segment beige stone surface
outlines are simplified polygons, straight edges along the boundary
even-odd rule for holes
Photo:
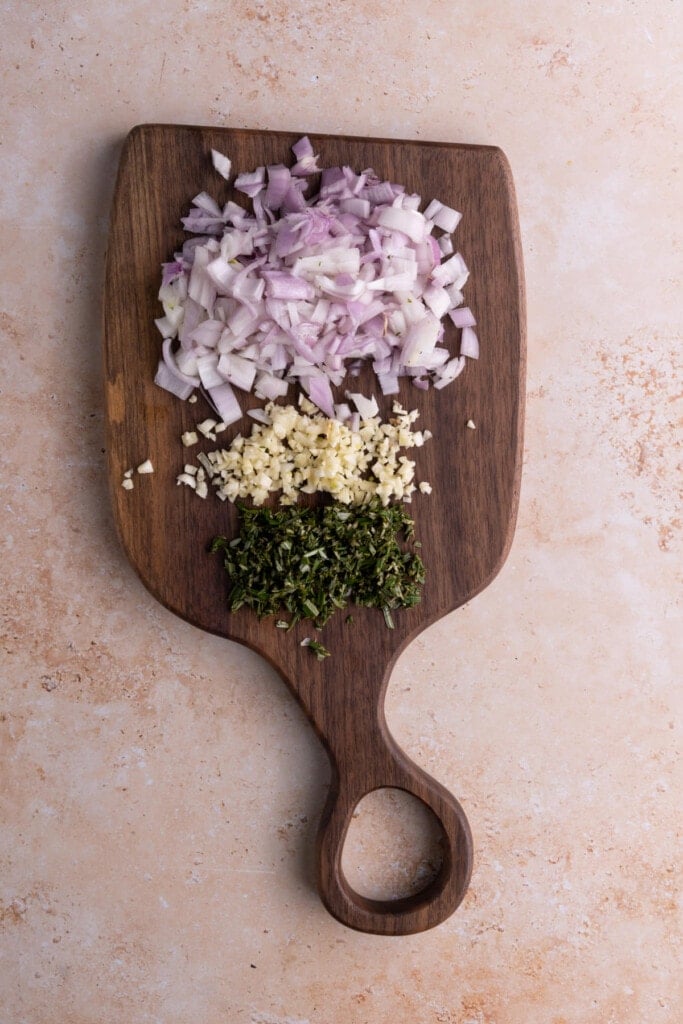
[[[591,2],[263,2],[5,2],[0,13],[2,256],[0,315],[2,623],[0,703],[0,1019],[3,1024],[542,1024],[675,1024],[683,1018],[681,963],[682,457],[681,292],[683,11],[670,0]],[[312,886],[314,835],[328,780],[326,757],[276,674],[255,655],[174,619],[141,587],[117,545],[106,495],[100,360],[100,303],[109,206],[121,140],[134,124],[147,121],[214,124],[496,144],[509,156],[517,187],[528,291],[529,365],[523,492],[515,541],[505,568],[483,595],[425,632],[399,659],[388,695],[389,724],[410,754],[461,798],[475,834],[476,862],[470,891],[457,913],[434,931],[398,940],[347,931],[325,913]],[[369,892],[405,886],[431,856],[424,823],[386,799],[358,816],[347,855],[350,874]],[[381,840],[395,838],[395,861],[380,860]]]

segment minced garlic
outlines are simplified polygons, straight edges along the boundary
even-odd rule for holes
[[[205,474],[215,486],[218,496],[224,500],[252,499],[255,505],[262,505],[270,493],[281,492],[280,504],[293,504],[300,493],[326,492],[344,504],[362,504],[376,495],[385,506],[393,499],[409,501],[416,488],[414,482],[415,463],[399,450],[422,446],[431,436],[430,431],[414,432],[411,428],[418,415],[417,409],[409,413],[396,402],[393,407],[394,418],[384,423],[376,416],[363,419],[356,432],[344,423],[321,415],[316,406],[304,399],[299,408],[268,403],[265,410],[267,422],[255,424],[249,437],[237,434],[229,448],[200,454],[197,459],[201,466],[193,489],[204,498],[206,485],[200,487],[200,474]],[[177,481],[192,487],[187,466]],[[197,426],[204,433],[208,423]],[[212,423],[205,436],[212,434]]]
[[[216,439],[215,429],[217,421],[211,418],[208,418],[197,424],[197,430],[204,436],[212,440]]]

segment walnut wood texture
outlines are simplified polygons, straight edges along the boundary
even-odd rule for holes
[[[320,895],[331,913],[349,927],[382,934],[407,934],[435,926],[453,911],[467,891],[473,848],[468,823],[456,799],[408,759],[389,735],[383,711],[385,689],[396,657],[418,633],[480,592],[500,570],[511,544],[517,510],[521,468],[525,358],[524,288],[514,190],[505,154],[493,147],[311,135],[323,167],[344,163],[358,170],[369,168],[429,200],[435,197],[463,212],[455,239],[471,271],[465,298],[477,317],[482,356],[446,389],[423,392],[404,382],[399,397],[405,408],[420,408],[418,427],[431,429],[435,438],[417,452],[418,478],[432,482],[433,494],[416,496],[410,508],[428,574],[419,606],[395,614],[395,630],[387,629],[380,611],[354,608],[353,623],[338,613],[317,636],[333,654],[319,662],[299,642],[315,632],[303,623],[287,633],[245,611],[229,614],[226,604],[227,580],[219,558],[206,553],[211,538],[236,532],[236,509],[212,497],[204,501],[174,482],[188,455],[179,436],[210,412],[201,397],[196,405],[180,402],[152,384],[161,345],[155,325],[161,265],[186,237],[179,222],[195,194],[205,189],[222,203],[231,197],[245,203],[211,167],[211,147],[229,155],[237,172],[264,164],[291,163],[290,147],[300,134],[147,124],[132,130],[123,148],[111,217],[104,304],[104,362],[110,489],[119,536],[132,565],[153,595],[169,609],[200,628],[245,644],[261,653],[281,674],[305,709],[332,761],[332,782],[318,837]],[[341,850],[353,809],[365,794],[384,785],[406,789],[429,805],[442,823],[444,854],[441,871],[425,891],[405,900],[378,903],[352,892],[341,871]],[[120,487],[124,471],[150,457],[154,475],[136,478],[132,492]],[[379,392],[367,375],[358,390]],[[251,427],[249,418],[221,438]],[[381,400],[382,414],[389,414],[391,400]]]

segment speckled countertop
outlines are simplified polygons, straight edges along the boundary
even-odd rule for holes
[[[666,0],[526,3],[191,2],[20,3],[2,3],[1,244],[2,588],[0,727],[0,1022],[7,1024],[431,1024],[677,1024],[681,1019],[681,773],[682,647],[681,144],[683,17],[680,4]],[[508,154],[517,187],[528,295],[528,391],[523,490],[516,537],[504,570],[483,594],[424,633],[399,659],[387,698],[389,724],[409,754],[460,797],[476,838],[476,864],[466,901],[446,923],[422,935],[393,940],[349,932],[326,914],[312,886],[314,835],[328,780],[326,757],[276,673],[249,651],[199,632],[165,611],[139,584],[118,546],[106,495],[100,356],[100,303],[109,206],[122,139],[133,125],[149,120],[496,144]],[[367,892],[398,890],[429,855],[419,818],[386,799],[360,813],[348,843],[348,873]],[[399,851],[394,864],[379,860],[381,841],[387,834]]]

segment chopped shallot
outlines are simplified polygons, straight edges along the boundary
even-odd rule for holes
[[[272,164],[235,176],[232,186],[251,200],[251,211],[231,200],[222,207],[208,194],[200,191],[182,222],[191,237],[163,268],[159,296],[164,312],[155,322],[164,340],[155,383],[184,400],[200,387],[225,425],[238,421],[243,413],[235,391],[251,392],[263,400],[280,399],[295,382],[330,419],[366,416],[376,403],[356,393],[348,395],[358,411],[353,414],[346,403],[335,404],[334,390],[366,360],[371,363],[383,395],[397,394],[399,378],[409,376],[417,388],[444,387],[462,372],[467,358],[479,358],[476,322],[461,293],[470,273],[451,237],[462,215],[434,198],[421,213],[421,196],[408,194],[403,186],[379,179],[371,168],[358,173],[348,166],[321,169],[318,191],[307,196],[312,176],[320,171],[311,141],[305,136],[293,145],[294,165]],[[211,149],[212,166],[228,181],[233,167],[228,157]],[[445,345],[447,317],[461,334],[457,356]]]
[[[229,179],[231,170],[231,162],[229,158],[214,149],[211,152],[213,166],[220,175],[227,180]]]

